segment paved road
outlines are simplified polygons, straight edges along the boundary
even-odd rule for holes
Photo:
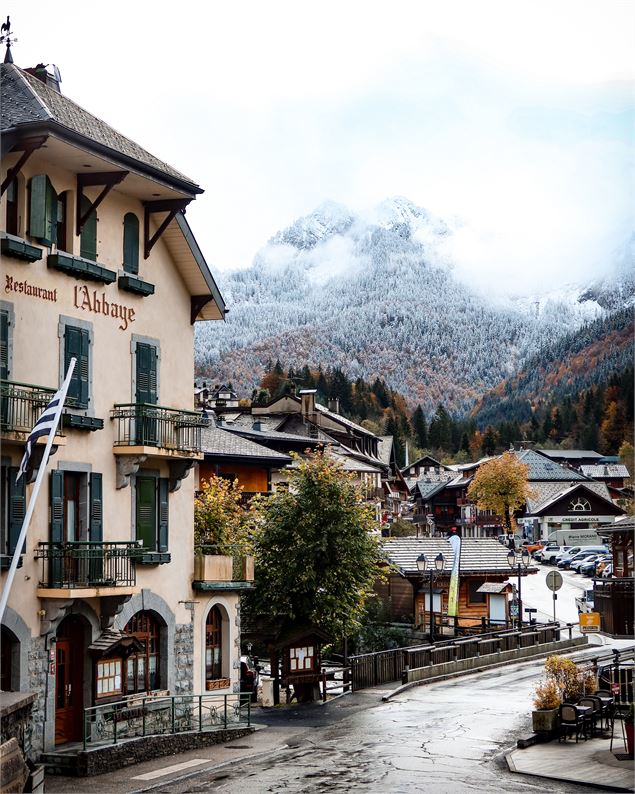
[[[529,717],[533,688],[541,673],[542,662],[532,662],[411,689],[391,701],[356,711],[355,695],[340,700],[341,720],[330,724],[327,719],[297,719],[297,732],[286,741],[286,747],[262,759],[242,760],[219,769],[205,770],[180,780],[160,782],[153,788],[166,794],[200,793],[210,791],[234,794],[266,794],[270,792],[375,792],[385,794],[425,791],[430,794],[438,792],[577,792],[579,788],[568,784],[515,775],[507,770],[503,757],[504,751],[514,746],[517,738],[530,733]],[[256,747],[258,735],[240,745]],[[353,714],[344,716],[347,701]]]

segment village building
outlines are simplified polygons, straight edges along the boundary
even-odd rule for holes
[[[600,626],[602,632],[614,637],[635,638],[635,566],[634,562],[635,528],[635,519],[629,517],[601,527],[600,532],[603,537],[608,538],[613,558],[613,576],[607,579],[599,578],[594,579],[594,610],[600,613]]]
[[[386,607],[390,620],[410,623],[424,631],[429,629],[431,608],[434,626],[443,634],[445,625],[448,631],[454,631],[454,622],[447,619],[447,611],[450,576],[454,559],[453,549],[446,537],[404,537],[387,539],[383,543],[383,549],[390,568],[386,580],[376,583],[375,590]],[[460,571],[456,628],[470,629],[488,625],[502,627],[510,624],[508,597],[513,588],[508,582],[511,572],[507,557],[509,551],[494,538],[463,538],[461,542]],[[416,562],[422,554],[427,560],[426,570],[422,573]],[[443,554],[443,568],[440,572],[436,570],[434,562],[439,554]],[[522,570],[522,575],[537,573],[534,565]],[[432,589],[432,603],[429,597]]]
[[[0,310],[2,322],[2,519],[0,547],[4,583],[44,445],[37,444],[28,473],[16,483],[16,475],[32,425],[63,380],[71,357],[77,360],[63,417],[2,624],[2,688],[35,694],[30,745],[34,753],[83,738],[85,708],[147,693],[236,692],[239,687],[239,582],[209,582],[196,575],[193,538],[194,477],[190,472],[203,459],[201,432],[206,420],[192,401],[194,322],[223,319],[226,307],[185,217],[185,207],[203,191],[197,184],[61,94],[57,73],[41,65],[27,71],[7,62],[1,66],[2,118],[1,256],[4,288]]]

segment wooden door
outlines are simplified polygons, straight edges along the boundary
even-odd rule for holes
[[[81,624],[73,619],[65,626],[66,621],[61,625],[56,645],[56,684],[55,745],[81,740],[83,731],[82,721],[83,717],[83,633]]]

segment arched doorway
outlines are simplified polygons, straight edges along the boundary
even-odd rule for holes
[[[75,615],[69,615],[61,622],[57,631],[56,652],[55,720],[55,745],[81,740],[83,731],[85,638],[84,624],[81,618]]]
[[[2,625],[0,637],[0,690],[7,692],[10,691],[17,691],[19,688],[19,646],[17,637],[6,627]]]

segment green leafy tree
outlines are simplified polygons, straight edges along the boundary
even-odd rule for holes
[[[298,623],[312,622],[335,637],[347,636],[358,628],[364,614],[364,607],[378,575],[379,547],[372,532],[376,527],[372,510],[362,502],[351,475],[326,453],[319,451],[303,459],[297,458],[297,468],[292,471],[288,490],[279,490],[263,503],[261,519],[255,530],[256,583],[254,592],[246,605],[249,611],[289,616]]]
[[[201,482],[201,489],[195,499],[194,508],[194,538],[196,546],[215,546],[217,553],[222,553],[222,546],[239,545],[249,545],[251,525],[253,518],[249,511],[245,509],[242,498],[242,488],[236,480],[232,481],[221,477],[213,476]]]

